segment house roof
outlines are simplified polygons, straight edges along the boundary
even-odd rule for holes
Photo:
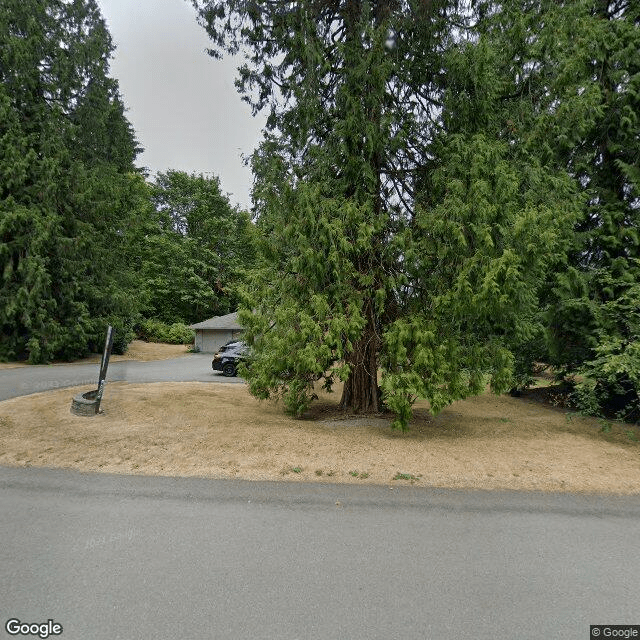
[[[237,330],[243,330],[242,326],[237,323],[237,312],[225,315],[214,317],[195,324],[190,325],[190,329],[214,329]]]

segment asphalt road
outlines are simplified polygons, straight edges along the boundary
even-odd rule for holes
[[[9,618],[41,623],[51,619],[63,626],[62,640],[206,639],[431,639],[438,640],[555,639],[588,640],[590,624],[640,624],[638,593],[640,570],[640,499],[500,492],[478,492],[314,484],[261,483],[81,474],[73,471],[0,468],[0,603],[3,628]]]
[[[111,362],[108,368],[107,383],[117,381],[138,382],[167,382],[178,381],[223,382],[244,382],[239,377],[229,378],[211,369],[212,354],[190,354],[179,358],[151,362],[129,361]],[[10,398],[53,389],[92,384],[97,387],[99,364],[60,364],[56,365],[38,365],[5,369],[0,369],[0,401]]]

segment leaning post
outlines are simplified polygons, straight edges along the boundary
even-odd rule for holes
[[[106,380],[107,371],[113,343],[113,329],[109,324],[107,332],[104,349],[101,361],[97,389],[77,395],[72,399],[71,412],[76,415],[83,416],[90,416],[98,414]]]
[[[107,371],[113,343],[113,330],[111,325],[109,325],[107,331],[104,349],[101,361],[96,399],[95,413],[99,413],[99,410],[106,380]]]

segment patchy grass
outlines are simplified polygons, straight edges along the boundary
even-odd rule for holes
[[[419,479],[419,476],[414,476],[413,474],[405,473],[398,472],[393,478],[393,480],[402,480],[415,481]]]
[[[410,431],[405,434],[390,429],[388,416],[350,416],[337,410],[339,394],[319,393],[319,401],[303,421],[283,415],[281,407],[252,399],[244,385],[217,383],[162,383],[144,384],[108,383],[103,401],[104,413],[87,419],[70,414],[72,395],[89,388],[63,389],[0,402],[0,464],[18,466],[42,466],[130,474],[271,480],[388,484],[400,473],[396,482],[414,483],[418,486],[589,492],[631,494],[640,492],[640,448],[638,427],[612,422],[604,433],[598,420],[580,417],[531,399],[486,395],[454,403],[436,417],[431,416],[425,403],[417,403]]]

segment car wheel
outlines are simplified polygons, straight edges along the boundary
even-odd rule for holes
[[[222,371],[223,375],[224,375],[228,377],[234,377],[236,374],[236,369],[234,364],[232,363],[225,363],[223,366]]]

